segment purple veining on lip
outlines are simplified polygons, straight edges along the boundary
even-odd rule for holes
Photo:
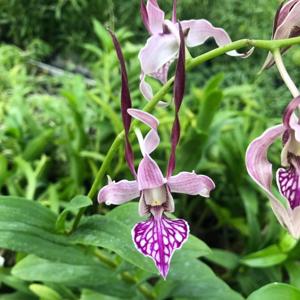
[[[252,178],[267,194],[274,212],[281,225],[285,227],[295,239],[300,238],[300,126],[298,118],[295,113],[300,103],[300,96],[292,100],[286,109],[283,115],[283,124],[272,127],[267,130],[259,137],[254,140],[248,147],[246,155],[246,164],[248,173]],[[280,201],[272,191],[272,177],[273,179],[272,165],[268,160],[267,155],[269,147],[280,137],[283,141],[283,147],[281,153],[281,166],[276,173],[276,180],[279,192],[283,196]]]
[[[133,240],[137,249],[144,255],[151,257],[162,275],[165,279],[169,271],[170,262],[175,250],[180,249],[185,241],[187,240],[189,229],[187,222],[181,219],[170,219],[163,215],[162,217],[152,216],[146,221],[136,224],[132,231]]]
[[[208,177],[204,175],[199,175],[194,172],[182,172],[174,176],[164,177],[158,165],[150,155],[159,145],[158,125],[158,121],[155,117],[148,113],[137,109],[128,109],[128,113],[136,119],[147,125],[150,129],[144,138],[138,130],[137,135],[141,151],[143,157],[139,165],[136,180],[132,181],[122,180],[118,182],[110,182],[99,191],[98,196],[99,203],[113,204],[117,205],[125,203],[140,196],[139,207],[139,211],[140,215],[149,215],[149,220],[136,225],[132,235],[134,242],[141,253],[149,256],[147,247],[153,248],[157,248],[156,241],[159,248],[159,254],[157,257],[157,252],[151,252],[150,255],[155,262],[160,273],[163,277],[167,276],[173,252],[181,247],[188,237],[188,224],[183,220],[172,220],[166,217],[163,213],[170,212],[174,212],[175,207],[173,198],[171,193],[181,193],[191,195],[199,195],[203,197],[209,197],[210,192],[215,188],[214,182]],[[145,243],[140,241],[138,237],[145,235]],[[168,242],[168,246],[160,242],[164,240]],[[146,242],[152,244],[149,246],[145,246]],[[161,256],[163,252],[166,256]],[[153,240],[150,239],[152,234]]]
[[[300,204],[300,188],[299,184],[300,172],[300,158],[293,155],[290,158],[291,165],[288,169],[284,169],[282,168],[278,170],[278,184],[282,195],[286,197],[288,200],[291,208],[293,209],[299,206]]]
[[[132,103],[129,89],[128,80],[124,57],[119,43],[115,35],[112,31],[109,31],[112,38],[115,49],[120,63],[121,71],[122,86],[121,91],[121,105],[122,119],[124,127],[125,133],[125,157],[130,170],[134,177],[136,174],[134,164],[134,156],[133,152],[128,136],[130,128],[131,122],[131,116],[126,111],[132,107]]]

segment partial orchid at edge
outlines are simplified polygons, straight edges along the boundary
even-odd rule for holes
[[[281,39],[285,39],[300,36],[300,0],[291,0],[287,1],[283,1],[279,7],[275,16],[274,21],[273,28],[272,39],[276,40]],[[270,68],[274,65],[274,59],[271,51],[268,55],[266,60],[262,68],[262,70]],[[287,47],[280,50],[282,53],[288,50],[291,47]]]
[[[141,50],[139,54],[139,58],[141,65],[141,76],[140,89],[145,98],[149,100],[153,98],[153,93],[151,85],[145,81],[146,76],[152,77],[164,84],[167,80],[169,67],[178,56],[180,41],[177,18],[176,17],[176,1],[174,1],[173,9],[172,20],[165,20],[165,14],[160,8],[156,0],[148,0],[146,6],[143,0],[141,2],[141,16],[144,24],[150,35],[151,35],[146,44]],[[203,18],[198,20],[194,20],[180,21],[184,34],[187,47],[194,47],[202,45],[208,38],[213,38],[219,47],[224,46],[231,43],[231,38],[224,29],[215,27],[208,21]],[[236,50],[227,52],[227,54],[233,56],[247,57],[254,51],[252,49],[246,53],[238,53]]]
[[[295,113],[300,104],[300,96],[291,101],[284,112],[283,119],[283,124],[272,127],[267,130],[259,137],[252,142],[249,146],[246,155],[246,165],[248,173],[252,178],[267,194],[274,212],[281,225],[285,227],[294,238],[300,239],[300,128],[299,119]],[[273,176],[272,169],[272,164],[268,161],[267,156],[268,149],[278,138],[282,138],[283,146],[281,154],[281,168],[277,169],[276,176],[277,185],[283,201],[277,198],[272,191],[272,180]]]

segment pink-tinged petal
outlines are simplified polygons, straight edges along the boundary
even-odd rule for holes
[[[160,140],[157,130],[159,123],[159,121],[153,116],[149,113],[136,109],[129,109],[128,112],[131,116],[145,124],[151,128],[150,132],[149,130],[144,140],[141,136],[139,139],[140,147],[143,154],[143,156],[150,154],[156,149],[159,144]]]
[[[288,128],[293,129],[295,133],[295,137],[298,142],[300,142],[300,126],[298,122],[298,117],[294,114],[295,110],[299,107],[300,103],[300,96],[298,96],[291,101],[285,110],[284,114],[283,115],[283,122],[287,129]]]
[[[186,43],[188,47],[193,47],[201,45],[209,38],[213,38],[218,46],[221,47],[226,45],[232,42],[230,37],[224,29],[215,27],[208,21],[204,19],[196,20],[183,21],[181,22],[182,26],[184,32],[188,30],[188,34],[186,38]],[[246,58],[251,55],[254,49],[250,49],[247,53],[239,53],[235,50],[227,52],[228,55],[233,56],[238,56]]]
[[[151,128],[157,130],[159,123],[158,119],[149,113],[138,109],[128,109],[128,112],[131,116],[145,124]]]
[[[137,178],[139,190],[142,191],[142,190],[155,188],[164,185],[166,180],[165,180],[161,171],[159,167],[155,161],[150,157],[150,156],[146,155],[145,156],[140,163],[139,168],[138,166]]]
[[[290,12],[293,7],[299,0],[291,0],[285,3],[283,3],[281,4],[277,11],[274,21],[274,27],[273,34],[274,34],[276,30],[284,21],[287,16]]]
[[[170,61],[165,64],[159,69],[155,72],[150,74],[150,76],[158,80],[163,84],[165,84],[167,82],[168,78],[168,74],[169,68],[171,64],[174,61]]]
[[[122,83],[121,94],[121,105],[122,119],[125,132],[125,157],[129,168],[133,176],[136,176],[136,173],[134,165],[134,156],[133,152],[128,136],[130,128],[131,122],[131,116],[127,113],[127,109],[131,108],[132,104],[131,99],[128,83],[128,79],[125,62],[123,54],[119,43],[114,33],[109,31],[112,38],[116,53],[120,63],[121,71],[121,79]]]
[[[163,26],[165,15],[165,14],[160,8],[158,5],[156,0],[148,0],[147,3],[146,10],[147,8],[148,18],[149,29],[152,35],[153,34],[159,34],[163,32]]]
[[[282,22],[277,28],[274,34],[273,39],[282,39],[291,37],[291,33],[292,34],[294,29],[298,27],[299,30],[300,28],[300,20],[299,16],[300,12],[300,1],[297,2],[299,3],[293,3],[293,7]]]
[[[150,27],[149,28],[149,23],[148,14],[146,6],[144,2],[144,0],[141,0],[140,7],[140,12],[141,18],[144,24],[144,25],[149,33],[151,34]]]
[[[283,134],[285,130],[285,126],[281,125],[277,125],[268,129],[259,137],[252,142],[249,146],[246,153],[246,166],[248,173],[251,177],[266,193],[270,199],[272,208],[281,225],[290,228],[291,225],[289,212],[290,210],[289,206],[285,207],[274,195],[271,190],[272,180],[273,175],[272,172],[272,164],[268,161],[267,157],[267,153],[269,148],[274,142],[278,138]]]
[[[153,216],[147,221],[136,224],[132,231],[132,237],[137,250],[145,256],[150,257],[154,262],[162,277],[166,279],[170,266],[171,259],[175,251],[181,248],[184,243],[188,238],[189,232],[189,227],[186,221],[181,219],[176,219],[172,220],[164,216]]]
[[[300,36],[300,17],[299,19],[300,11],[300,0],[296,1],[290,1],[283,6],[275,18],[273,34],[272,39],[285,39],[293,37]],[[273,56],[271,52],[269,52],[266,60],[261,70],[267,69],[274,65],[274,60]],[[281,50],[282,53],[288,50],[290,48],[288,47]]]
[[[215,185],[213,181],[207,176],[201,175],[197,175],[196,173],[192,172],[193,173],[187,172],[182,172],[177,175],[169,178],[167,183],[169,188],[172,193],[181,193],[191,195],[200,195],[203,197],[209,197],[210,193],[215,187]]]
[[[294,114],[293,114],[290,119],[290,127],[294,132],[296,141],[299,142],[300,142],[300,126],[298,117]]]
[[[122,204],[139,197],[140,196],[140,192],[138,188],[138,184],[137,181],[132,181],[122,180],[118,182],[111,182],[100,190],[98,194],[98,202],[101,203],[105,202],[105,204],[109,205],[111,204],[118,205]]]
[[[150,84],[145,81],[145,75],[142,73],[140,77],[140,83],[139,87],[142,94],[149,102],[153,97],[153,90]]]
[[[171,137],[171,152],[167,168],[167,178],[172,175],[175,168],[176,160],[176,149],[179,142],[180,136],[180,130],[179,111],[183,100],[185,88],[185,43],[184,36],[181,25],[179,22],[178,26],[179,30],[180,42],[179,55],[175,75],[175,79],[174,84],[173,93],[175,108],[175,116],[172,128]]]
[[[300,206],[296,208],[291,212],[291,220],[289,230],[290,234],[296,239],[298,240],[300,237]]]
[[[145,81],[145,75],[142,73],[140,77],[140,83],[139,87],[142,94],[146,99],[146,100],[150,101],[153,97],[153,90],[150,84]],[[159,101],[157,105],[159,107],[163,108],[168,106],[169,104],[165,102],[161,101]],[[163,78],[159,79],[160,80]]]
[[[278,125],[268,129],[259,137],[254,140],[249,146],[246,153],[246,164],[247,170],[249,174],[255,182],[265,190],[268,194],[271,193],[272,171],[272,164],[268,161],[267,156],[267,152],[269,148],[274,142],[278,138],[284,133],[285,129],[284,125]]]
[[[157,35],[153,36],[148,39],[146,44],[141,50],[139,54],[139,58],[141,65],[142,72],[147,75],[155,74],[162,67],[168,63],[176,58],[179,49],[179,45],[176,37],[172,34],[164,34],[162,35]]]

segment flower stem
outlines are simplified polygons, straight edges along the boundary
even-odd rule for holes
[[[299,97],[299,91],[294,82],[290,76],[284,64],[280,50],[278,48],[273,51],[273,55],[276,65],[281,76],[284,82],[290,91],[294,98],[296,98],[298,95]]]
[[[300,36],[295,38],[280,40],[256,40],[244,39],[233,42],[227,45],[213,50],[203,54],[195,58],[188,60],[186,67],[187,70],[190,70],[208,61],[224,54],[229,51],[234,50],[238,50],[242,48],[248,47],[252,47],[265,49],[271,51],[284,47],[291,46],[296,44],[300,44]],[[116,152],[122,143],[124,138],[124,130],[117,135],[106,156],[96,176],[88,195],[92,199],[93,199],[106,172]],[[174,78],[175,77],[171,77],[168,81],[154,96],[152,100],[147,103],[147,105],[142,109],[147,112],[151,112],[155,107],[158,102],[163,98],[173,84]],[[86,207],[79,210],[74,221],[71,231],[72,232],[76,229],[84,212],[85,212]],[[136,119],[132,123],[132,129],[136,124]]]

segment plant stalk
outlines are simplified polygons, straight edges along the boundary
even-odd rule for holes
[[[228,52],[232,50],[237,50],[248,47],[260,48],[268,50],[273,52],[277,49],[294,45],[300,44],[300,36],[295,38],[286,39],[280,40],[258,40],[244,39],[233,42],[225,46],[212,50],[197,57],[192,59],[189,59],[186,65],[186,69],[190,70],[202,64],[207,61],[211,60]],[[100,187],[101,180],[102,180],[116,152],[123,141],[125,134],[124,136],[124,130],[117,135],[106,156],[98,172],[90,190],[87,196],[93,199],[97,192]],[[157,104],[165,95],[168,92],[174,81],[174,76],[168,80],[168,81],[154,96],[152,100],[147,103],[147,105],[142,109],[147,112],[151,112]],[[84,212],[85,212],[86,208],[83,208],[79,210],[74,221],[71,231],[72,232],[76,229]],[[136,125],[137,121],[135,119],[132,123],[132,128]]]
[[[284,82],[290,91],[294,98],[296,98],[300,94],[298,89],[294,82],[290,76],[284,64],[280,50],[281,49],[275,49],[273,52],[273,56],[278,70]]]

